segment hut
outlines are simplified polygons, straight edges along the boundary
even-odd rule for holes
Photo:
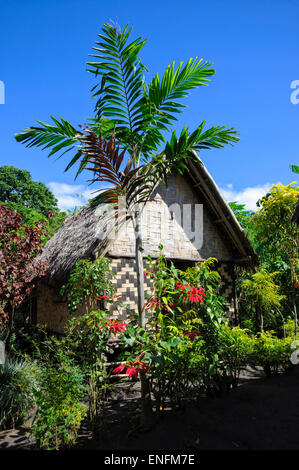
[[[163,252],[167,259],[171,260],[181,269],[211,257],[218,258],[217,269],[221,276],[220,294],[226,299],[229,310],[233,312],[235,308],[235,276],[236,268],[242,266],[248,269],[254,269],[258,262],[257,257],[249,241],[231,209],[225,201],[213,179],[200,159],[188,162],[189,171],[184,174],[171,174],[166,188],[162,183],[157,186],[143,209],[142,222],[144,257],[149,255],[153,258],[157,257],[159,244],[163,244]],[[36,299],[36,321],[55,331],[61,331],[68,316],[66,300],[59,294],[62,284],[66,282],[77,261],[83,258],[95,258],[101,253],[110,258],[115,277],[114,281],[117,294],[122,302],[128,305],[133,309],[137,310],[137,283],[135,267],[135,242],[132,222],[126,223],[115,231],[115,237],[107,236],[108,206],[102,205],[93,210],[89,205],[66,220],[63,225],[47,243],[44,248],[42,258],[48,265],[47,276],[38,288]],[[150,288],[149,280],[145,279],[146,287]]]

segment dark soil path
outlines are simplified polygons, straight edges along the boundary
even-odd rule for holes
[[[80,435],[78,448],[86,450],[104,449],[109,450],[183,450],[261,450],[270,450],[299,449],[299,365],[289,370],[286,374],[267,378],[259,371],[251,369],[242,377],[241,386],[222,397],[213,399],[202,398],[198,406],[189,406],[183,411],[164,411],[153,428],[147,432],[142,432],[137,428],[139,412],[138,391],[136,386],[130,389],[125,386],[118,386],[113,398],[106,406],[106,425],[97,439],[91,439],[90,433],[83,429]],[[0,450],[30,448],[30,444],[21,430],[14,430],[0,433]]]
[[[124,400],[120,399],[116,402],[111,402],[110,419],[114,415],[114,420],[110,421],[106,430],[99,439],[82,442],[85,449],[94,449],[119,450],[126,449],[137,450],[142,449],[171,450],[221,450],[239,450],[243,449],[252,450],[273,450],[294,449],[299,450],[299,366],[289,370],[286,374],[272,377],[261,377],[261,372],[251,369],[242,377],[241,386],[233,390],[227,395],[213,399],[203,398],[197,407],[191,406],[182,411],[164,412],[154,427],[150,431],[143,433],[131,431],[137,423],[138,410],[133,391],[131,399]]]

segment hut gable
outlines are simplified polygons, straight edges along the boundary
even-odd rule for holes
[[[150,255],[154,258],[158,253],[158,245],[163,244],[163,252],[167,258],[177,260],[200,261],[212,256],[222,260],[232,260],[231,247],[223,238],[219,229],[213,221],[212,216],[199,193],[192,188],[184,176],[177,174],[170,176],[167,187],[160,184],[154,192],[150,200],[143,209],[142,216],[142,225],[144,256]],[[116,257],[122,256],[135,257],[135,242],[133,225],[130,219],[120,230],[116,239],[110,244],[107,254]]]

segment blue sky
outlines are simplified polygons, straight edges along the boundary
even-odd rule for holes
[[[0,0],[0,79],[5,85],[5,104],[0,104],[0,165],[10,165],[29,170],[34,180],[48,184],[58,197],[61,207],[71,207],[76,201],[87,199],[89,189],[84,176],[74,183],[74,172],[63,173],[68,159],[55,160],[39,149],[28,149],[14,141],[14,134],[27,126],[34,125],[37,119],[47,122],[50,114],[63,117],[77,126],[92,114],[94,104],[89,92],[94,83],[94,77],[85,70],[85,63],[102,24],[112,19],[122,26],[128,23],[134,27],[132,35],[148,38],[142,53],[142,58],[149,70],[148,81],[156,71],[161,74],[170,62],[185,60],[197,56],[214,63],[216,72],[208,87],[201,87],[193,92],[185,102],[188,106],[175,126],[179,131],[185,124],[193,130],[204,118],[208,125],[225,125],[240,130],[240,143],[226,149],[202,152],[201,157],[227,199],[245,201],[248,207],[253,207],[255,202],[272,184],[279,182],[286,184],[295,179],[289,168],[290,163],[299,165],[299,104],[291,104],[291,82],[299,79],[299,4],[298,0],[204,1],[200,0],[170,1],[69,0],[15,0],[11,2]]]

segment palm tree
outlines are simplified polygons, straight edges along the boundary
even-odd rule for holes
[[[35,146],[50,149],[49,156],[56,154],[60,156],[70,151],[75,153],[67,166],[66,171],[79,162],[76,178],[84,169],[92,170],[95,175],[92,181],[105,181],[114,187],[99,193],[92,201],[93,206],[105,202],[116,203],[116,196],[122,196],[125,200],[125,208],[134,222],[136,246],[136,266],[138,285],[138,308],[141,326],[145,325],[144,308],[144,283],[142,248],[142,234],[140,220],[142,206],[157,182],[162,181],[167,184],[167,175],[174,170],[181,172],[187,171],[185,160],[194,157],[194,151],[213,148],[220,148],[227,144],[232,144],[238,141],[237,132],[232,128],[228,129],[223,126],[214,126],[204,131],[205,122],[202,122],[191,134],[185,126],[178,138],[172,127],[184,105],[179,100],[187,96],[192,89],[205,85],[214,72],[211,64],[200,59],[189,59],[185,65],[181,62],[176,68],[174,62],[167,67],[161,79],[157,73],[147,86],[144,75],[147,70],[141,61],[139,54],[146,41],[140,37],[130,42],[129,39],[132,29],[127,26],[122,30],[117,26],[105,23],[91,55],[96,61],[87,63],[88,71],[95,75],[97,82],[91,92],[96,101],[94,116],[77,129],[66,120],[51,118],[53,122],[49,124],[38,121],[39,126],[26,128],[23,132],[16,134],[16,140],[24,143],[29,147]],[[170,132],[170,138],[167,142],[164,135]],[[88,166],[92,162],[92,168]]]
[[[185,161],[189,158],[194,158],[194,151],[213,148],[222,148],[226,144],[233,144],[239,140],[237,131],[220,126],[214,126],[206,130],[204,121],[191,133],[184,126],[178,138],[172,126],[184,106],[180,101],[193,89],[206,84],[210,77],[215,73],[210,63],[197,58],[188,60],[186,64],[180,63],[176,68],[174,62],[167,67],[161,79],[157,73],[147,86],[144,75],[147,70],[141,61],[139,54],[146,41],[141,38],[129,41],[132,29],[127,26],[122,30],[117,26],[105,24],[91,56],[96,60],[87,63],[89,72],[95,75],[97,81],[91,93],[96,100],[94,116],[78,129],[62,118],[58,120],[51,116],[53,122],[49,124],[38,121],[39,126],[30,127],[16,135],[16,140],[24,143],[29,147],[35,146],[50,149],[49,156],[56,154],[60,156],[70,151],[74,153],[66,168],[67,172],[74,164],[79,163],[77,177],[85,168],[95,173],[92,182],[106,182],[111,186],[105,191],[100,191],[91,202],[92,207],[102,203],[111,203],[113,210],[122,216],[131,216],[135,230],[136,262],[139,322],[141,327],[145,327],[144,298],[144,280],[141,217],[142,207],[156,184],[161,181],[167,184],[167,176],[174,170],[182,173],[188,170]],[[147,423],[151,415],[151,407],[149,383],[141,373],[142,405],[142,423]],[[115,206],[116,201],[121,196],[125,202],[120,206]],[[167,142],[164,135],[168,132],[171,136]]]

